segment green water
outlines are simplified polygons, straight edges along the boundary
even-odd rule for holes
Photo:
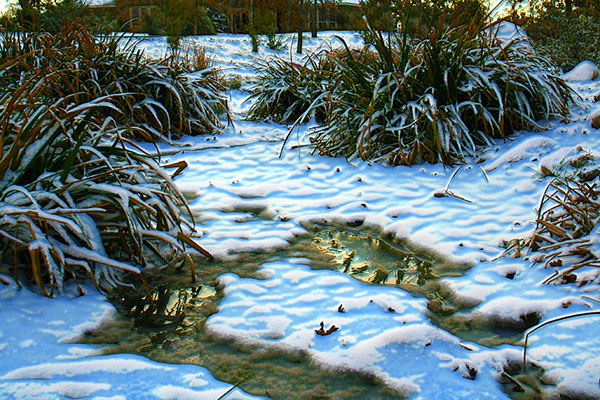
[[[313,260],[313,267],[334,268],[366,283],[393,286],[410,293],[416,297],[425,297],[428,301],[428,316],[435,325],[466,341],[474,342],[489,347],[514,343],[522,339],[522,331],[527,327],[534,325],[537,321],[524,321],[524,327],[515,328],[499,325],[486,325],[470,317],[470,311],[478,304],[469,299],[460,298],[441,282],[439,278],[460,276],[470,269],[470,265],[453,263],[429,253],[413,249],[405,243],[366,229],[354,229],[313,225],[305,227],[311,231],[311,235],[298,242],[294,247],[307,254],[316,252],[328,258],[322,266]]]
[[[108,297],[120,312],[114,318],[98,329],[86,332],[78,341],[91,344],[103,344],[103,354],[134,353],[165,363],[185,363],[201,365],[207,368],[219,379],[233,384],[244,381],[239,387],[249,393],[283,399],[376,399],[403,398],[403,394],[389,389],[373,376],[358,372],[325,369],[313,363],[309,356],[303,352],[268,349],[258,346],[243,345],[210,335],[204,328],[205,320],[217,311],[222,292],[216,284],[216,278],[224,272],[231,272],[243,277],[261,278],[256,272],[262,264],[302,254],[291,248],[284,252],[269,254],[242,254],[235,261],[219,262],[209,262],[199,259],[196,268],[198,279],[192,284],[188,270],[149,271],[144,275],[152,292],[152,302],[148,301],[148,295],[143,287],[112,290]],[[315,254],[314,261],[320,264],[328,258]]]
[[[135,353],[163,363],[187,363],[201,365],[207,368],[219,379],[233,384],[241,382],[240,388],[249,393],[277,398],[336,399],[379,399],[404,397],[403,393],[394,392],[373,376],[353,371],[324,369],[313,362],[306,353],[250,346],[212,336],[204,328],[205,320],[218,311],[218,305],[223,295],[216,282],[218,276],[228,271],[243,277],[262,279],[257,270],[265,263],[286,259],[300,258],[308,261],[312,268],[337,270],[370,284],[395,286],[416,296],[428,298],[428,313],[433,323],[462,338],[489,345],[513,342],[522,338],[521,332],[497,331],[489,327],[475,327],[457,321],[456,316],[473,306],[456,300],[451,292],[438,282],[440,277],[458,276],[468,270],[469,266],[452,264],[428,254],[412,251],[404,244],[385,237],[367,229],[311,226],[308,234],[295,240],[287,249],[268,254],[258,253],[239,254],[234,260],[210,262],[204,259],[197,260],[196,271],[197,281],[191,282],[189,270],[183,269],[148,270],[144,274],[152,293],[149,295],[143,286],[113,290],[108,297],[120,312],[116,317],[97,330],[87,331],[80,342],[102,344],[104,353]]]

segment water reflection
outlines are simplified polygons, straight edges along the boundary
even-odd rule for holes
[[[317,398],[370,399],[403,397],[372,376],[354,371],[328,370],[315,365],[306,353],[248,345],[211,335],[204,330],[205,321],[216,312],[223,293],[216,283],[219,276],[228,271],[242,277],[262,279],[258,271],[262,265],[279,260],[301,260],[315,268],[335,269],[372,285],[390,285],[428,299],[428,316],[434,324],[464,339],[491,345],[515,341],[521,338],[521,332],[498,332],[488,326],[474,326],[456,317],[468,312],[472,304],[463,304],[455,298],[453,292],[439,282],[441,277],[462,275],[470,266],[452,264],[428,254],[411,250],[404,244],[392,240],[367,229],[312,226],[308,234],[293,241],[289,248],[271,253],[244,253],[231,260],[211,261],[200,259],[196,269],[199,281],[192,283],[188,272],[174,268],[159,270],[149,270],[144,273],[150,291],[143,286],[116,289],[110,293],[109,298],[120,312],[115,319],[95,331],[88,331],[81,341],[87,343],[103,343],[105,353],[137,353],[160,362],[198,364],[210,369],[217,378],[240,386],[246,392],[278,398]]]

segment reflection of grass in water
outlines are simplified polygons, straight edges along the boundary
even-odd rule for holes
[[[252,376],[239,387],[250,393],[281,398],[387,398],[401,395],[391,391],[374,377],[356,372],[324,369],[314,364],[308,355],[302,352],[246,345],[207,334],[203,326],[207,318],[218,311],[218,304],[223,295],[221,290],[215,289],[217,277],[225,272],[235,273],[241,277],[262,278],[258,270],[265,263],[282,259],[299,258],[307,260],[313,268],[337,269],[365,282],[395,286],[416,296],[428,298],[428,314],[435,325],[464,339],[490,346],[521,340],[521,332],[496,330],[488,326],[475,326],[472,321],[460,319],[475,305],[463,302],[455,296],[451,290],[439,282],[439,277],[461,275],[468,267],[446,263],[430,255],[411,252],[407,247],[384,238],[369,230],[354,228],[332,230],[324,228],[293,241],[288,249],[271,253],[242,253],[233,261],[210,262],[202,260],[196,271],[200,281],[192,284],[186,271],[149,271],[146,279],[154,290],[153,303],[149,302],[142,287],[137,293],[113,291],[110,297],[121,313],[113,321],[81,339],[85,342],[111,344],[103,349],[107,353],[137,353],[161,362],[198,364],[207,368],[219,379],[234,384]]]
[[[192,286],[187,271],[158,271],[150,273],[146,278],[153,291],[153,303],[149,302],[143,288],[124,292],[113,291],[109,297],[120,312],[114,319],[95,331],[89,331],[81,338],[81,342],[108,344],[102,349],[105,354],[126,353],[140,354],[156,361],[167,363],[185,363],[201,365],[209,369],[216,378],[233,384],[252,376],[240,385],[241,389],[249,393],[277,398],[372,399],[396,397],[403,397],[400,393],[394,392],[373,376],[353,371],[328,370],[314,364],[305,352],[245,345],[208,334],[203,327],[206,319],[217,311],[222,294],[220,290],[212,290],[216,285],[215,279],[224,272],[231,272],[243,277],[261,278],[255,271],[264,263],[299,253],[293,250],[268,255],[260,254],[243,254],[236,261],[206,263],[196,268],[201,281]],[[324,261],[322,256],[314,259]]]
[[[414,250],[404,243],[384,236],[366,228],[336,228],[325,226],[314,225],[305,227],[315,233],[308,240],[300,241],[294,246],[307,254],[319,253],[324,258],[323,267],[334,268],[366,283],[395,286],[418,297],[428,298],[428,316],[435,325],[463,339],[490,347],[518,342],[522,337],[522,331],[531,325],[524,319],[522,329],[518,329],[514,326],[505,326],[505,322],[499,319],[497,324],[492,321],[481,322],[471,317],[470,310],[478,304],[466,299],[460,298],[442,282],[438,278],[462,276],[471,266],[454,264],[426,252]],[[312,266],[318,268],[322,267],[318,262]]]
[[[392,285],[416,285],[423,286],[430,280],[438,280],[438,269],[444,276],[455,276],[459,274],[455,265],[449,270],[448,265],[425,254],[416,254],[404,246],[392,244],[379,236],[374,236],[372,232],[348,231],[333,229],[324,229],[315,233],[313,244],[320,252],[329,253],[334,257],[334,262],[338,264],[338,270],[347,273],[364,282]]]

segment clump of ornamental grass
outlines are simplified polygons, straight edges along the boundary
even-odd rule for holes
[[[213,74],[217,85],[220,83],[220,70],[216,68],[214,58],[207,52],[205,47],[192,42],[190,43],[184,43],[181,50],[178,55],[184,67],[188,70],[193,72],[200,71],[205,71],[210,74]]]
[[[252,103],[247,117],[251,120],[258,120],[271,119],[277,122],[286,123],[303,123],[308,116],[315,116],[318,122],[325,121],[324,108],[314,107],[315,101],[328,92],[332,80],[336,78],[340,61],[347,60],[349,56],[360,59],[370,59],[376,56],[368,47],[361,49],[335,49],[321,50],[313,54],[309,54],[303,63],[287,60],[277,56],[269,60],[257,62],[258,76],[249,99]]]
[[[276,59],[261,67],[250,116],[254,118],[272,117],[284,121],[294,121],[294,126],[319,113],[323,118],[318,126],[312,130],[310,139],[316,151],[322,154],[408,165],[425,162],[452,164],[474,154],[482,147],[491,145],[494,139],[505,138],[515,130],[544,128],[538,121],[567,116],[569,106],[574,100],[574,93],[560,77],[549,60],[535,53],[529,45],[518,38],[507,40],[496,37],[494,27],[484,27],[474,21],[468,25],[446,27],[443,21],[421,38],[411,38],[407,32],[383,34],[369,27],[372,39],[371,52],[362,50],[360,57],[344,43],[345,55],[324,51],[311,57],[302,65]]]
[[[228,115],[227,101],[222,92],[222,86],[211,67],[190,74],[184,63],[168,61],[158,62],[148,59],[136,47],[137,42],[118,35],[95,36],[83,26],[67,26],[57,35],[36,32],[30,33],[7,33],[0,38],[0,60],[18,59],[0,78],[0,93],[6,93],[10,81],[41,71],[58,76],[51,85],[42,86],[49,96],[60,98],[71,96],[74,102],[82,103],[104,96],[119,94],[129,94],[115,99],[121,112],[112,114],[119,124],[142,128],[136,132],[146,131],[145,138],[178,138],[184,135],[213,134],[222,130],[224,126],[220,118],[222,114]],[[57,71],[72,71],[68,80],[61,79]]]
[[[234,75],[223,78],[223,85],[231,90],[239,90],[243,85],[244,84],[243,79],[240,75]]]
[[[253,102],[247,117],[251,120],[258,120],[271,119],[278,122],[289,123],[299,120],[309,109],[317,111],[311,107],[314,102],[325,90],[325,85],[333,71],[321,65],[323,58],[318,54],[309,55],[303,64],[277,57],[266,61],[262,60],[257,61],[258,76],[249,100]]]
[[[267,32],[267,40],[266,44],[269,49],[276,51],[281,51],[285,49],[286,48],[285,37],[281,35],[278,35],[273,32]]]
[[[62,289],[65,280],[73,278],[83,294],[79,282],[87,277],[101,290],[122,283],[122,274],[133,274],[141,278],[141,271],[145,266],[188,262],[193,271],[189,247],[209,256],[193,239],[193,220],[185,199],[171,179],[185,168],[185,163],[161,166],[158,157],[147,153],[128,138],[147,130],[133,125],[136,117],[131,115],[139,106],[141,93],[126,91],[124,71],[142,76],[149,73],[116,50],[112,63],[84,64],[83,54],[103,57],[91,42],[78,41],[79,48],[74,48],[70,37],[45,38],[23,35],[23,41],[7,47],[7,41],[17,39],[6,34],[2,43],[0,103],[0,272],[14,277],[17,282],[35,282],[43,294],[49,296]],[[169,109],[173,104],[164,105],[157,100],[169,101],[169,97],[159,97],[150,103],[156,109]],[[35,41],[44,39],[56,43],[57,48],[41,47]],[[111,73],[114,92],[106,94],[108,77]],[[191,94],[184,91],[178,94],[180,104]],[[8,55],[18,47],[17,55]],[[70,45],[60,47],[61,40]],[[159,82],[153,90],[165,85]],[[165,168],[175,169],[171,175]]]
[[[552,269],[553,273],[542,282],[555,284],[576,283],[583,285],[594,279],[599,274],[576,274],[583,269],[595,269],[600,268],[600,259],[595,248],[599,239],[591,234],[595,229],[600,221],[600,179],[595,178],[590,181],[573,176],[555,178],[551,180],[543,194],[538,210],[535,229],[528,238],[512,240],[507,247],[506,253],[519,257],[525,252],[530,253],[529,258],[536,263],[543,263],[543,268]]]

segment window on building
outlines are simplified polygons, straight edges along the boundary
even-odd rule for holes
[[[334,6],[325,6],[320,8],[319,13],[319,29],[336,29],[336,10]]]

